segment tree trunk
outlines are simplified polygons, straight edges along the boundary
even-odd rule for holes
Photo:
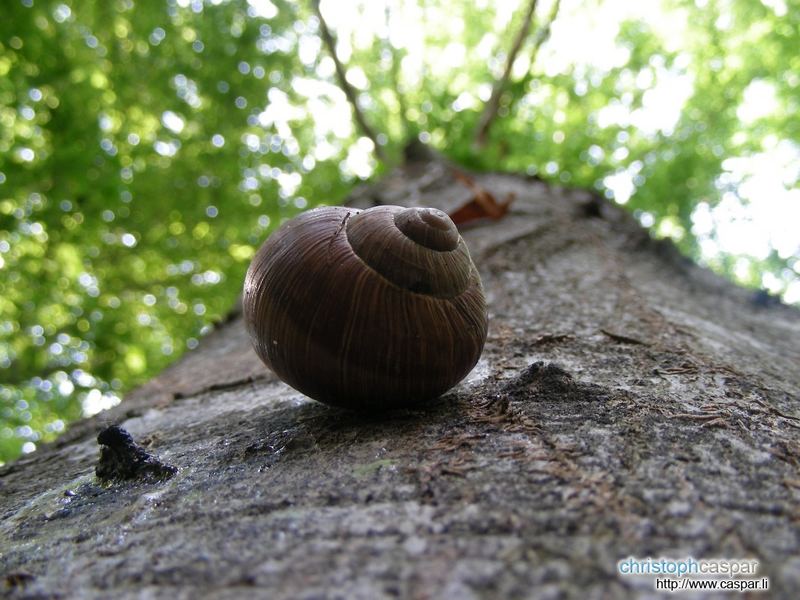
[[[482,359],[466,381],[430,406],[381,416],[352,414],[310,401],[274,378],[255,357],[238,313],[203,340],[201,346],[106,413],[73,425],[64,437],[0,471],[0,574],[14,597],[321,597],[544,597],[617,598],[653,596],[653,580],[619,576],[616,562],[627,557],[753,558],[760,561],[759,576],[769,576],[772,595],[788,597],[800,587],[798,508],[800,449],[800,313],[770,298],[736,287],[681,257],[670,243],[653,241],[625,211],[589,192],[551,187],[536,179],[506,174],[485,174],[475,180],[499,199],[513,193],[515,201],[507,217],[462,232],[483,278],[490,311],[490,333]],[[422,204],[452,211],[473,195],[442,161],[410,162],[377,185],[355,191],[351,204]],[[170,478],[104,483],[96,478],[99,430],[118,423],[151,452],[179,470]]]

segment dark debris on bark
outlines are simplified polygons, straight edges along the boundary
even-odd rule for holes
[[[97,476],[100,480],[107,481],[133,480],[158,481],[169,479],[177,472],[177,468],[163,462],[156,456],[147,452],[144,448],[135,443],[131,435],[124,429],[115,425],[106,428],[99,433],[97,440],[101,447],[100,458],[95,470]]]

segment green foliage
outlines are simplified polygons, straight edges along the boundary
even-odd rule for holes
[[[293,77],[305,74],[294,53],[305,22],[291,3],[280,3],[273,19],[248,17],[246,2],[206,5],[199,11],[165,2],[87,1],[21,3],[16,0],[4,3],[0,20],[0,246],[2,253],[0,363],[2,367],[0,461],[17,455],[26,441],[34,442],[63,430],[66,422],[115,402],[115,398],[168,365],[232,307],[250,258],[273,224],[304,206],[306,196],[335,203],[347,188],[337,166],[347,141],[333,140],[337,148],[328,161],[316,161],[309,152],[315,142],[310,116],[303,114],[288,122],[273,123],[264,113],[268,91],[290,103],[304,102],[292,87]],[[304,177],[313,166],[318,182]]]
[[[7,0],[0,8],[0,429],[0,463],[61,432],[70,421],[114,403],[127,390],[149,378],[190,348],[233,304],[252,253],[273,227],[305,206],[338,202],[355,182],[380,170],[367,156],[372,145],[355,131],[310,6],[286,1],[203,0]],[[554,37],[533,57],[531,40],[522,50],[485,148],[472,145],[475,127],[525,7],[504,18],[492,2],[420,0],[416,3],[358,3],[354,13],[332,23],[367,120],[378,130],[389,155],[398,161],[404,141],[417,135],[468,167],[534,173],[566,184],[596,188],[624,202],[658,235],[672,236],[685,251],[749,285],[760,286],[767,272],[778,292],[797,279],[800,259],[774,248],[761,258],[701,254],[701,244],[714,242],[716,233],[699,231],[695,218],[699,205],[710,211],[726,199],[748,204],[729,160],[764,153],[784,143],[796,149],[799,141],[800,5],[756,0],[672,0],[667,11],[685,21],[680,49],[660,33],[659,23],[631,18],[620,23],[616,41],[624,56],[607,68],[575,63],[556,70],[547,65],[569,34]],[[672,122],[644,123],[658,88],[687,90]],[[776,108],[744,123],[738,114],[743,101],[754,82],[771,87]],[[631,193],[621,195],[613,181],[626,181]],[[323,14],[336,13],[334,3],[323,4]],[[545,2],[536,15],[548,15]]]

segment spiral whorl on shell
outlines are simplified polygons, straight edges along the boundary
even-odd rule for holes
[[[409,405],[436,397],[460,381],[473,368],[481,353],[487,333],[487,314],[480,279],[456,227],[446,214],[435,209],[382,206],[361,211],[342,207],[315,208],[287,222],[264,243],[252,261],[244,283],[244,317],[257,354],[281,379],[306,395],[329,404],[357,408],[379,408]]]

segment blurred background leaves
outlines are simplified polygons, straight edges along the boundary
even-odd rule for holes
[[[482,144],[475,134],[531,4],[524,0],[331,0],[320,5],[361,111],[377,133],[373,142],[354,122],[312,4],[269,0],[6,0],[0,8],[0,463],[63,431],[70,421],[116,404],[127,389],[146,381],[198,341],[233,306],[251,255],[273,227],[305,207],[340,202],[354,183],[376,176],[399,160],[404,142],[416,136],[470,168],[532,173],[558,184],[594,188],[627,207],[656,236],[673,238],[685,253],[745,285],[800,302],[800,189],[800,5],[784,0],[668,0],[653,2],[541,0],[498,96],[497,108]],[[387,162],[376,161],[375,141]]]

